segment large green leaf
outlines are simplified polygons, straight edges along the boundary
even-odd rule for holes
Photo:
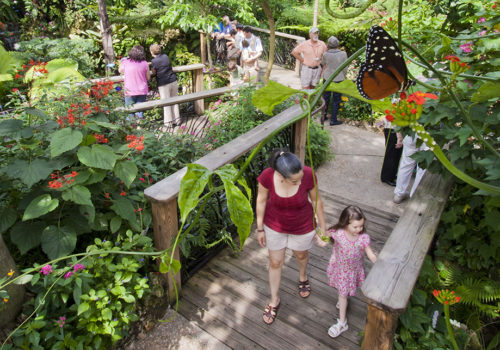
[[[500,82],[496,81],[498,82],[487,82],[482,85],[478,90],[478,91],[471,96],[471,101],[474,102],[484,102],[490,99],[500,97]]]
[[[101,145],[93,145],[92,148],[88,147],[80,147],[77,154],[80,161],[84,164],[90,167],[101,169],[111,170],[114,166],[117,159],[117,156],[109,146]]]
[[[105,170],[95,169],[89,168],[89,169],[82,171],[79,175],[85,172],[87,174],[88,172],[89,176],[83,184],[88,185],[100,182],[106,177],[107,173]],[[75,178],[78,179],[78,178],[79,177]]]
[[[91,192],[85,187],[80,185],[77,185],[70,187],[63,192],[62,194],[62,198],[67,201],[72,201],[75,203],[83,205],[93,206],[91,199]]]
[[[16,221],[17,217],[17,212],[13,208],[7,207],[4,207],[0,208],[0,234],[1,234],[11,227]]]
[[[9,73],[14,73],[14,68],[17,60],[14,56],[14,55],[10,53],[0,44],[0,75],[4,77],[3,79],[0,79],[0,81],[11,80],[12,80],[12,74]]]
[[[136,165],[133,161],[125,160],[117,161],[114,170],[115,175],[124,182],[128,189],[136,177],[138,172],[138,169]]]
[[[83,136],[81,132],[68,127],[68,128],[61,129],[53,133],[51,139],[50,143],[50,147],[51,157],[55,157],[65,152],[73,149],[81,143]]]
[[[190,213],[196,206],[199,202],[199,197],[207,184],[212,172],[203,166],[198,164],[187,164],[188,169],[181,182],[178,199],[178,203],[181,215],[181,221],[184,223]]]
[[[275,106],[284,101],[290,97],[302,91],[293,89],[273,81],[269,81],[269,82],[266,86],[255,91],[252,97],[252,104],[263,112],[268,115],[272,115],[272,112]]]
[[[53,83],[71,82],[78,81],[82,81],[86,78],[77,71],[72,68],[68,67],[63,67],[49,73],[45,82],[48,83],[52,82]]]
[[[18,119],[6,119],[0,123],[0,136],[9,136],[13,133],[17,132],[21,130],[23,126],[23,121]]]
[[[28,186],[30,187],[39,181],[47,178],[53,170],[57,164],[47,160],[38,158],[30,162],[26,162],[28,161],[18,159],[4,169],[6,174],[11,178],[15,179],[19,179]]]
[[[10,236],[11,240],[17,247],[23,256],[27,251],[33,248],[37,247],[41,242],[42,231],[46,228],[47,224],[41,221],[36,221],[34,222],[19,222],[13,226],[10,232]]]
[[[136,220],[136,216],[134,210],[134,208],[132,204],[128,199],[122,197],[116,200],[115,200],[111,208],[114,212],[124,219],[130,222]]]
[[[48,62],[45,68],[46,68],[49,73],[57,70],[63,68],[70,68],[74,70],[78,70],[78,63],[77,63],[73,61],[72,60],[59,58],[60,59],[54,59]]]
[[[253,211],[249,200],[233,182],[234,176],[237,171],[233,164],[228,164],[214,172],[219,175],[223,182],[226,194],[228,208],[232,222],[237,226],[237,229],[240,240],[240,250],[251,231],[251,226],[253,222]]]
[[[385,98],[384,100],[371,100],[364,98],[360,95],[354,82],[347,79],[339,83],[332,83],[327,87],[326,91],[332,91],[339,92],[343,94],[357,99],[365,102],[369,103],[374,111],[384,112],[387,109],[391,108],[392,104],[389,98]]]
[[[122,219],[120,216],[116,216],[112,218],[110,222],[110,229],[111,233],[116,233],[119,229],[122,223]]]
[[[51,225],[51,226],[46,227],[42,234],[42,250],[47,254],[50,259],[55,259],[62,256],[70,254],[74,249],[76,245],[77,237],[76,233],[73,228],[65,226],[59,228],[55,226]]]
[[[32,200],[26,209],[23,216],[22,221],[33,219],[44,215],[54,210],[58,207],[59,203],[59,199],[52,199],[48,193],[43,195],[39,196]]]
[[[29,107],[31,108],[25,108],[24,111],[26,113],[33,116],[38,117],[39,117],[45,120],[49,118],[49,117],[44,111]]]

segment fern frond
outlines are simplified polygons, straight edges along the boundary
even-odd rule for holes
[[[472,277],[468,277],[461,282],[455,289],[457,295],[461,297],[461,302],[477,307],[479,312],[490,317],[500,317],[500,284],[494,281],[481,279],[476,279]]]

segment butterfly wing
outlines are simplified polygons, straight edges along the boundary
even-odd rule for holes
[[[407,68],[403,56],[394,41],[386,31],[378,26],[371,26],[367,43],[365,63],[361,67],[356,81],[358,90],[362,96],[368,99],[382,99],[400,90],[406,89],[411,83],[407,77]]]

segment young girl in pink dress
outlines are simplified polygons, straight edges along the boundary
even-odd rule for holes
[[[336,323],[329,328],[328,333],[331,337],[336,337],[348,329],[346,316],[347,304],[347,296],[354,296],[356,292],[356,288],[361,286],[365,278],[363,263],[364,253],[374,264],[377,258],[370,246],[370,239],[369,235],[365,233],[365,217],[360,208],[355,206],[348,206],[341,213],[338,223],[328,230],[328,236],[335,241],[330,261],[327,268],[328,284],[338,290],[338,301],[336,306],[339,310],[340,316]]]

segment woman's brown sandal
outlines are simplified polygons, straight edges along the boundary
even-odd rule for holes
[[[299,281],[299,285],[298,287],[299,291],[299,295],[303,298],[308,298],[311,293],[311,288],[310,284],[308,280],[304,281]]]
[[[280,304],[279,302],[277,306],[271,306],[269,303],[266,307],[263,314],[263,322],[269,325],[273,323],[274,322],[277,315],[278,310],[280,306]]]

